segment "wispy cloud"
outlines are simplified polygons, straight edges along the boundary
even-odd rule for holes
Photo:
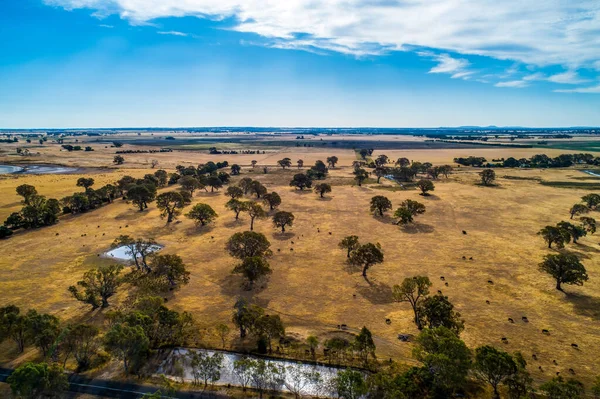
[[[455,58],[448,54],[439,54],[429,51],[421,51],[417,53],[422,57],[429,58],[439,63],[428,71],[432,74],[450,74],[453,79],[468,79],[475,72],[466,69],[471,65],[468,60],[460,58]]]
[[[512,60],[528,65],[564,65],[572,68],[592,66],[600,60],[600,43],[596,40],[600,23],[600,14],[597,0],[578,0],[576,7],[571,2],[555,0],[541,2],[537,0],[410,0],[406,1],[358,0],[296,0],[292,1],[266,0],[43,0],[48,4],[70,8],[91,8],[100,16],[117,14],[133,23],[147,22],[158,18],[190,16],[217,18],[235,17],[238,23],[233,29],[255,33],[264,37],[295,41],[299,32],[317,39],[314,45],[346,49],[351,52],[360,53],[376,44],[387,48],[404,49],[410,46],[440,49],[456,53],[483,55],[505,60]]]
[[[551,82],[563,84],[575,84],[573,85],[589,82],[589,80],[583,79],[574,71],[570,70],[565,72],[553,75],[548,77],[547,80]]]
[[[111,29],[115,27],[113,25],[101,24],[97,26],[105,28],[107,28]]]
[[[554,90],[555,92],[566,93],[587,93],[591,94],[600,93],[600,85],[589,87],[585,87],[570,89],[560,89]]]
[[[518,88],[523,88],[528,86],[528,82],[523,80],[515,80],[511,81],[507,81],[499,82],[494,85],[497,87]]]
[[[187,37],[188,35],[187,33],[176,31],[158,31],[157,33],[161,35],[170,35],[174,36]]]

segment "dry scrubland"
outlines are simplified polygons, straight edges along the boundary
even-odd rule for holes
[[[268,281],[253,292],[243,291],[240,277],[229,274],[236,262],[223,248],[231,234],[249,229],[248,216],[236,223],[233,213],[225,209],[226,197],[221,193],[197,193],[193,203],[208,203],[220,214],[214,226],[199,228],[182,215],[179,222],[167,226],[153,203],[148,211],[138,212],[135,207],[122,201],[82,215],[64,217],[54,226],[20,233],[0,243],[0,305],[15,304],[24,308],[34,307],[65,319],[101,320],[101,314],[92,314],[66,292],[88,268],[111,261],[100,256],[120,233],[155,239],[165,247],[164,252],[180,254],[191,272],[191,281],[167,302],[173,309],[191,311],[204,327],[229,322],[233,303],[240,294],[251,298],[255,303],[281,314],[289,333],[301,337],[317,333],[323,341],[342,322],[354,330],[366,325],[376,337],[378,356],[411,362],[411,344],[397,341],[397,333],[417,334],[409,304],[391,301],[391,287],[410,275],[428,275],[434,283],[432,293],[442,289],[466,320],[462,337],[470,347],[489,343],[509,352],[523,351],[535,379],[550,379],[558,370],[565,376],[572,367],[580,380],[589,383],[600,367],[597,351],[600,347],[600,248],[595,235],[567,247],[581,255],[591,280],[582,287],[566,286],[567,294],[556,291],[552,279],[538,271],[537,265],[548,251],[542,239],[535,234],[543,226],[569,219],[569,207],[590,191],[543,186],[532,178],[554,181],[575,181],[584,174],[575,170],[497,170],[499,187],[478,187],[476,170],[462,167],[447,180],[437,181],[434,196],[422,197],[414,190],[401,190],[390,181],[358,187],[353,184],[350,165],[355,156],[353,151],[302,149],[285,150],[258,155],[211,155],[193,152],[123,155],[128,162],[119,169],[98,171],[82,170],[81,174],[93,176],[98,186],[127,174],[140,177],[151,172],[146,159],[159,159],[159,168],[172,169],[178,164],[225,160],[243,165],[242,175],[254,178],[283,197],[280,209],[295,213],[295,226],[282,236],[268,220],[258,221],[254,229],[268,236],[274,253],[270,261],[274,272]],[[275,161],[288,155],[294,162],[301,157],[307,165],[331,155],[339,156],[340,162],[327,179],[334,187],[326,200],[309,191],[297,191],[287,185],[296,169],[284,171],[274,168]],[[0,182],[0,219],[21,207],[14,188],[20,184],[33,184],[42,195],[59,198],[78,190],[74,183],[80,174],[68,175],[1,177]],[[362,242],[380,242],[386,261],[369,270],[370,284],[357,271],[347,268],[345,252],[337,248],[338,241],[348,235],[357,234]],[[371,196],[386,195],[395,205],[408,198],[425,203],[428,211],[411,227],[394,226],[391,219],[374,217],[368,210]],[[453,157],[473,155],[486,157],[529,156],[541,152],[535,149],[483,149],[455,150],[384,151],[392,159],[403,155],[413,160],[449,163]],[[44,155],[30,158],[36,162],[58,163],[85,167],[109,167],[115,149],[103,149],[90,153],[60,153],[55,146],[38,149]],[[251,159],[274,166],[266,176],[258,166],[253,173],[248,165]],[[500,177],[507,175],[528,179],[512,180]],[[550,156],[567,151],[543,151]],[[550,336],[543,335],[541,329],[550,329]],[[521,316],[528,316],[529,323],[521,322]],[[571,343],[578,343],[579,350],[571,349]],[[18,158],[3,156],[1,162]],[[502,336],[508,338],[508,345],[501,342]],[[112,302],[124,299],[123,293]],[[445,276],[448,288],[439,276]]]

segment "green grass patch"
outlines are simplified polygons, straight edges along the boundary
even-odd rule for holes
[[[600,190],[600,183],[571,182],[557,181],[540,181],[540,184],[546,186],[559,188],[576,189],[596,190]]]

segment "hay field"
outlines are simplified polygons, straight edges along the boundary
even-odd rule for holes
[[[121,201],[82,215],[63,217],[58,225],[20,233],[0,243],[0,305],[11,304],[53,313],[66,320],[96,317],[68,295],[67,287],[75,283],[86,269],[110,261],[100,256],[119,233],[155,239],[165,246],[164,252],[180,254],[192,272],[190,283],[174,295],[167,304],[175,309],[191,311],[206,327],[229,321],[233,303],[240,294],[251,298],[255,303],[281,314],[289,332],[300,337],[316,334],[325,339],[341,323],[357,329],[366,326],[375,334],[379,358],[393,358],[410,362],[411,344],[396,339],[398,333],[416,334],[409,305],[391,302],[391,286],[416,273],[428,275],[433,282],[432,293],[440,290],[450,298],[465,319],[463,338],[470,347],[488,343],[511,352],[519,350],[524,354],[535,379],[550,379],[557,371],[566,376],[571,367],[582,381],[589,382],[597,374],[600,365],[595,351],[600,347],[600,250],[596,236],[590,236],[567,248],[580,254],[591,278],[583,287],[566,286],[567,295],[554,289],[554,283],[536,267],[548,250],[536,233],[541,227],[569,219],[568,208],[589,190],[559,188],[541,185],[535,178],[551,181],[575,181],[584,174],[575,170],[497,170],[498,176],[517,176],[522,180],[498,178],[499,187],[477,187],[477,170],[462,167],[448,179],[437,182],[434,195],[424,198],[411,190],[398,190],[391,181],[359,187],[353,185],[350,164],[355,158],[354,152],[288,148],[259,155],[212,155],[189,151],[160,154],[125,154],[127,163],[120,168],[85,174],[95,178],[98,186],[127,174],[138,176],[153,172],[143,158],[160,160],[159,168],[173,169],[176,164],[224,160],[244,165],[242,177],[251,176],[282,196],[281,210],[294,212],[297,221],[287,234],[279,234],[268,219],[256,222],[255,229],[268,236],[274,253],[270,261],[273,273],[267,283],[253,292],[243,290],[240,278],[229,273],[236,263],[223,248],[231,234],[249,229],[247,216],[235,223],[233,213],[223,208],[227,199],[221,192],[196,194],[194,203],[209,203],[220,216],[212,227],[198,228],[184,216],[168,227],[153,204],[144,213]],[[285,156],[304,159],[306,165],[331,155],[340,157],[340,165],[329,174],[334,191],[324,201],[311,191],[298,192],[287,185],[296,169],[282,171],[273,166],[269,175],[246,167],[252,159],[271,166]],[[21,207],[13,188],[24,183],[36,185],[40,194],[60,198],[77,190],[76,175],[64,175],[3,177],[0,181],[0,218]],[[362,242],[380,242],[386,261],[369,270],[370,284],[345,264],[345,253],[336,246],[344,236],[357,234]],[[368,213],[370,197],[385,194],[395,205],[408,198],[425,203],[428,211],[412,226],[403,228]],[[470,155],[490,157],[529,156],[541,151],[534,149],[480,149],[468,150],[388,151],[387,156],[449,164],[454,157]],[[35,162],[58,163],[86,167],[109,167],[115,149],[103,149],[90,153],[65,153],[51,146],[42,148]],[[5,155],[0,161],[17,159],[13,156]],[[571,343],[578,343],[579,350],[571,349]],[[550,330],[550,336],[542,335],[542,329]],[[439,278],[444,275],[448,288]],[[527,315],[529,323],[520,322]]]

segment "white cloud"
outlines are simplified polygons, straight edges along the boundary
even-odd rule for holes
[[[556,74],[548,77],[547,80],[551,82],[563,84],[579,84],[584,83],[589,81],[579,77],[579,75],[575,72],[570,70],[563,73]]]
[[[114,26],[105,24],[101,24],[98,26],[102,27],[107,28],[114,28]]]
[[[596,86],[588,87],[581,88],[569,89],[562,89],[554,90],[555,92],[566,93],[600,93],[600,85]]]
[[[528,82],[523,80],[512,80],[514,81],[509,81],[499,82],[494,85],[497,87],[520,88],[526,87],[528,86]]]
[[[475,54],[540,66],[561,65],[571,68],[598,66],[600,59],[600,43],[597,39],[600,17],[599,0],[502,0],[237,0],[43,0],[48,4],[70,8],[92,8],[99,17],[116,14],[136,25],[163,17],[198,16],[218,19],[233,17],[239,22],[232,29],[295,43],[297,33],[303,33],[303,41],[310,41],[310,46],[360,55],[381,53],[381,47],[396,50],[417,46],[444,50],[465,54]]]
[[[430,58],[437,62],[437,65],[430,69],[429,73],[436,74],[442,73],[443,74],[450,74],[452,79],[468,79],[475,73],[471,71],[466,70],[470,65],[469,60],[463,59],[455,58],[448,54],[436,54],[430,51],[420,51],[416,53],[422,57]]]
[[[186,33],[181,32],[177,31],[159,31],[156,33],[163,35],[168,35],[185,37],[189,35]]]

